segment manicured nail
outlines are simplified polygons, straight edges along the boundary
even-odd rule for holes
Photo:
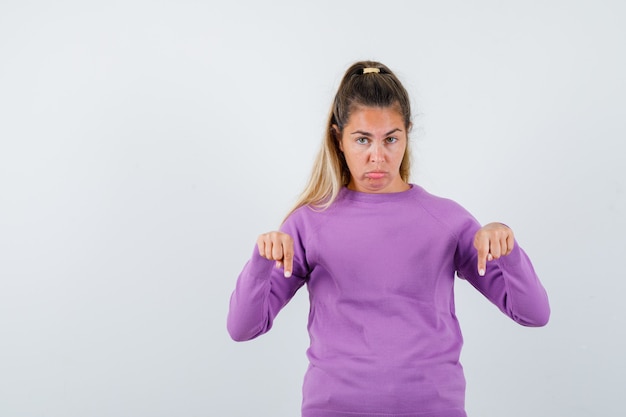
[[[482,276],[486,275],[485,274],[485,269],[480,269],[479,271],[479,275]]]
[[[287,278],[291,277],[291,271],[284,271],[284,277]]]

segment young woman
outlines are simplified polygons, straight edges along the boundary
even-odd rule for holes
[[[232,338],[239,341],[252,339],[270,330],[274,318],[300,287],[306,284],[310,295],[309,331],[311,342],[307,355],[310,363],[304,380],[302,417],[464,417],[465,380],[459,358],[463,339],[455,313],[453,287],[455,274],[467,280],[514,321],[526,326],[546,325],[550,312],[547,295],[523,250],[516,244],[512,230],[501,223],[491,223],[481,227],[467,211],[453,201],[431,195],[418,185],[409,183],[410,164],[408,134],[412,125],[409,96],[395,75],[382,63],[358,62],[347,70],[333,102],[323,144],[304,193],[279,230],[259,235],[255,252],[241,273],[231,298],[227,327]]]

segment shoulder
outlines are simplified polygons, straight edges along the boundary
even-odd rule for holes
[[[288,232],[297,232],[302,233],[314,227],[315,223],[319,222],[319,215],[321,211],[309,205],[303,205],[293,210],[286,218],[281,226],[281,230]]]
[[[444,214],[459,214],[468,213],[468,211],[457,202],[449,198],[433,194],[426,190],[422,187],[417,185],[413,185],[415,200],[416,202],[424,207],[438,212]]]
[[[436,195],[429,192],[417,185],[413,185],[413,188],[416,189],[415,198],[415,202],[420,206],[423,211],[443,225],[450,229],[453,233],[457,234],[460,228],[466,228],[468,224],[473,225],[478,224],[473,215],[460,204],[452,199]]]

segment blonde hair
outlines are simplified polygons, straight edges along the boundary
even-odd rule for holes
[[[341,189],[350,182],[350,173],[343,154],[339,147],[339,141],[344,127],[348,122],[351,112],[359,106],[380,107],[396,107],[402,116],[407,133],[411,126],[411,111],[408,93],[399,80],[391,70],[381,63],[373,61],[361,61],[353,64],[346,72],[341,82],[332,104],[330,111],[323,141],[313,165],[312,171],[308,182],[288,216],[299,207],[308,205],[317,210],[323,210],[329,207],[336,199]],[[410,151],[408,142],[400,168],[400,174],[403,181],[408,182],[410,174]]]

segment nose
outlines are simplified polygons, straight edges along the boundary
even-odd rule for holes
[[[371,162],[375,163],[384,162],[384,149],[382,144],[373,144],[372,147],[370,155],[370,162]]]

